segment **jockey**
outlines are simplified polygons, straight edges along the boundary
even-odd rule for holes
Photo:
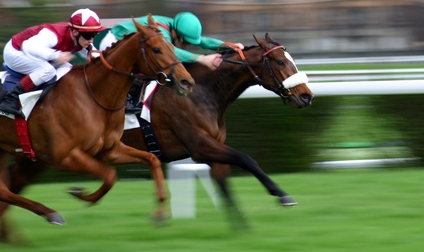
[[[70,62],[74,57],[73,53],[79,52],[82,56],[86,58],[89,52],[93,48],[92,44],[95,36],[101,31],[107,29],[100,22],[98,15],[90,9],[79,9],[72,14],[68,22],[62,22],[51,24],[46,23],[28,28],[12,37],[5,46],[3,55],[5,64],[10,70],[23,75],[19,84],[10,89],[0,102],[0,110],[17,115],[23,116],[19,106],[19,94],[30,91],[44,83],[51,83],[56,81],[56,74],[58,70],[66,72],[73,68]]]
[[[204,65],[213,70],[218,68],[222,61],[221,54],[217,53],[209,54],[197,54],[184,50],[191,45],[198,46],[204,49],[216,50],[224,42],[214,38],[202,36],[202,26],[200,21],[193,13],[187,12],[182,12],[177,14],[174,18],[164,16],[152,15],[159,29],[167,40],[174,46],[174,51],[178,59],[185,63],[193,63],[197,62]],[[136,32],[136,28],[132,20],[129,21],[121,22],[110,29],[99,45],[101,51],[103,50],[118,40],[122,39],[124,35]],[[136,101],[138,99],[133,100],[132,96],[128,94],[126,107],[126,111],[132,113],[138,113],[141,109]],[[134,19],[139,23],[146,26],[148,25],[148,16],[142,16]],[[242,49],[245,47],[240,43],[235,44]]]

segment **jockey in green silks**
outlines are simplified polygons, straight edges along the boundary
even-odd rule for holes
[[[198,18],[193,13],[187,12],[182,12],[177,14],[174,18],[167,17],[165,16],[153,15],[153,18],[166,39],[175,46],[175,55],[184,63],[193,63],[197,62],[206,66],[213,70],[214,70],[221,64],[222,60],[221,54],[217,53],[209,54],[195,54],[184,49],[191,45],[199,46],[204,49],[217,50],[223,41],[213,38],[202,36],[202,26]],[[100,44],[99,49],[104,50],[114,42],[121,39],[126,35],[136,31],[135,25],[132,20],[116,24],[103,39]],[[148,16],[142,16],[134,19],[142,25],[148,25]],[[242,49],[245,47],[240,43],[235,44]]]

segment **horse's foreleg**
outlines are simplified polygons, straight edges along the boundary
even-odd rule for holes
[[[260,167],[257,163],[253,158],[246,154],[236,150],[211,138],[207,138],[202,141],[198,146],[200,146],[193,155],[193,160],[200,162],[206,162],[210,161],[233,165],[236,165],[251,173],[253,175],[260,181],[270,194],[279,198],[279,202],[284,206],[290,206],[298,204],[289,195],[278,187],[267,175]]]
[[[135,149],[120,142],[120,143],[113,151],[109,152],[107,156],[103,158],[110,162],[114,164],[124,164],[141,163],[149,166],[153,180],[155,181],[155,183],[159,207],[156,213],[156,216],[158,220],[162,219],[166,215],[165,204],[164,204],[167,197],[164,180],[164,176],[160,160],[153,154],[148,152]]]
[[[126,164],[141,163],[149,166],[150,171],[153,178],[155,182],[159,202],[164,202],[166,198],[166,192],[164,182],[164,176],[160,160],[153,154],[148,152],[135,149],[120,142],[119,146],[112,151],[105,157],[107,161],[111,162],[114,164]]]
[[[237,162],[238,165],[247,171],[251,172],[265,187],[269,192],[272,196],[277,196],[281,205],[286,206],[292,206],[298,203],[289,195],[284,191],[278,187],[276,183],[272,181],[269,177],[260,167],[255,160],[248,155],[240,152],[239,151],[235,151],[236,156],[234,158]]]
[[[81,190],[74,190],[70,192],[70,193],[78,198],[88,202],[95,203],[99,200],[112,188],[114,184],[117,179],[116,170],[112,167],[108,166],[101,162],[95,159],[91,156],[79,149],[75,149],[58,165],[54,166],[59,170],[67,171],[76,173],[85,174],[93,176],[102,180],[103,182],[102,186],[96,191],[90,194],[86,194]]]

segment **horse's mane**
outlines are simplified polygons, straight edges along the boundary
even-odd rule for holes
[[[111,46],[107,47],[104,51],[104,53],[106,53],[117,46],[118,45],[129,38],[130,37],[131,37],[135,34],[137,34],[137,32],[131,32],[133,33],[125,34],[123,38],[113,43],[112,44]]]
[[[126,40],[130,37],[131,37],[138,32],[133,32],[129,34],[125,34],[123,38],[122,39],[115,42],[110,46],[106,48],[103,52],[104,55],[107,55],[112,49],[116,47],[121,43]],[[85,63],[77,63],[72,67],[75,69],[81,69],[84,67]],[[90,64],[100,60],[100,58],[98,57],[94,58],[91,58],[91,60]]]

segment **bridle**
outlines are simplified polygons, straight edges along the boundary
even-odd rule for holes
[[[140,46],[144,61],[152,71],[156,73],[157,77],[159,75],[165,79],[165,82],[159,82],[159,84],[164,85],[167,83],[175,83],[173,77],[173,73],[176,65],[182,62],[178,59],[168,65],[164,67],[160,67],[153,59],[150,55],[146,53],[145,46],[145,42],[151,38],[155,36],[159,36],[163,34],[157,29],[151,26],[147,26],[155,31],[158,32],[144,39],[140,37]],[[171,67],[170,76],[172,77],[168,78],[167,75],[162,71],[169,68]],[[168,48],[172,51],[171,47],[165,39],[164,37],[160,38],[167,44]],[[150,62],[154,62],[156,67],[160,69],[157,72],[154,68],[150,63]],[[150,59],[151,61],[148,60]]]
[[[92,53],[98,53],[101,61],[104,66],[108,69],[115,72],[135,79],[134,82],[139,82],[156,80],[160,85],[165,85],[168,83],[175,83],[172,76],[176,65],[182,62],[178,60],[164,67],[160,67],[156,62],[155,66],[160,69],[156,71],[154,67],[148,61],[154,59],[150,56],[146,56],[148,55],[145,48],[146,46],[145,42],[151,38],[156,36],[163,35],[158,32],[151,35],[144,39],[140,34],[140,49],[139,54],[141,53],[143,59],[148,67],[154,72],[155,72],[155,76],[147,76],[142,73],[126,72],[118,69],[110,65],[106,60],[103,55],[103,51],[99,50],[90,50],[88,57],[88,63],[90,63]],[[109,111],[117,111],[125,107],[126,101],[121,106],[114,108],[109,108],[101,104],[95,96],[93,92],[89,83],[88,77],[86,73],[86,68],[87,64],[85,64],[83,68],[85,83],[89,92],[96,104],[102,108]],[[170,68],[171,66],[170,79],[163,71],[166,69]],[[150,28],[156,30],[152,27],[148,26]],[[137,61],[139,58],[137,56]]]
[[[236,51],[239,55],[242,61],[237,61],[223,58],[223,61],[227,62],[241,65],[245,65],[252,74],[255,80],[259,82],[257,83],[262,86],[267,86],[267,88],[279,95],[284,99],[288,99],[290,94],[290,89],[284,87],[283,82],[280,82],[276,76],[276,75],[267,56],[268,54],[277,49],[283,49],[285,52],[285,47],[282,45],[278,45],[271,48],[262,54],[263,59],[263,63],[249,63],[246,58],[242,50],[236,45],[232,43],[228,42],[224,42],[220,46],[226,46],[231,48]],[[271,76],[274,80],[277,86],[276,88],[270,87],[264,82],[262,78],[257,75],[252,68],[252,66],[256,66],[258,65],[262,65],[260,76],[263,76],[263,72],[265,67],[267,68]],[[284,90],[287,90],[289,95],[284,95]]]

